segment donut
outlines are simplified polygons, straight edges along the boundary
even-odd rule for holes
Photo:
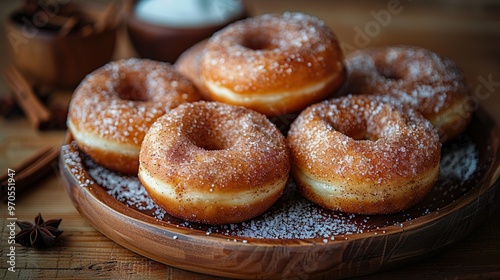
[[[398,212],[413,206],[425,197],[430,191],[438,178],[441,148],[438,134],[430,122],[419,113],[411,108],[405,108],[387,98],[367,95],[349,95],[314,104],[303,111],[291,125],[287,138],[292,160],[292,175],[302,195],[311,201],[327,209],[358,214],[384,214]]]
[[[447,58],[428,50],[412,46],[390,46],[362,49],[346,55],[345,63],[348,73],[348,93],[353,94],[389,95],[415,108],[437,128],[442,142],[450,141],[463,132],[469,123],[471,118],[470,110],[467,110],[468,95],[470,90],[463,73],[453,61]]]
[[[146,59],[133,58],[110,62],[86,76],[74,92],[70,104],[67,121],[68,129],[79,148],[97,163],[107,168],[127,174],[137,174],[139,163],[139,152],[142,141],[150,125],[160,116],[183,103],[197,101],[201,98],[192,82],[176,71],[171,65]]]
[[[211,100],[209,91],[204,85],[201,73],[200,64],[203,56],[203,52],[208,40],[204,40],[194,45],[184,52],[175,63],[174,65],[178,71],[188,77],[197,87],[204,100]],[[290,125],[300,112],[291,112],[289,113],[280,114],[273,116],[269,116],[270,121],[277,126],[277,127],[284,135],[288,130]]]
[[[201,67],[200,67],[205,47],[208,41],[208,38],[195,44],[183,52],[175,62],[174,66],[177,71],[190,79],[194,83],[201,95],[204,100],[210,100],[210,95],[208,89],[204,85],[201,72]]]
[[[286,12],[282,14],[266,14],[238,21],[227,26],[213,35],[208,41],[202,53],[200,68],[203,87],[207,89],[211,100],[237,105],[244,106],[269,116],[274,116],[299,111],[311,104],[323,100],[343,84],[346,74],[343,62],[343,55],[334,33],[320,19],[301,13]]]
[[[224,224],[241,222],[262,214],[281,196],[288,179],[290,168],[290,156],[285,138],[265,116],[248,108],[215,102],[200,101],[192,103],[183,104],[157,119],[146,135],[140,153],[139,179],[152,199],[169,214],[175,217],[189,221],[207,224]]]

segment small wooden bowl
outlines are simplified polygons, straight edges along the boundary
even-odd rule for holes
[[[109,24],[99,28],[95,28],[89,32],[70,31],[67,35],[56,31],[37,28],[27,20],[23,20],[22,10],[17,10],[10,14],[6,22],[6,32],[10,42],[9,47],[14,65],[29,79],[33,80],[38,85],[51,86],[59,88],[75,88],[87,74],[110,61],[115,47],[117,24]],[[105,11],[106,6],[94,3],[84,3],[76,2],[78,6],[85,15],[92,19],[98,20],[100,15]]]
[[[233,22],[247,17],[246,9],[241,13],[236,16],[229,18],[224,22],[220,24],[200,27],[172,27],[156,24],[146,22],[138,18],[135,14],[135,8],[136,0],[128,1],[125,11],[125,19],[129,37],[134,48],[139,56],[146,58],[167,62],[174,63],[180,54],[196,43],[210,37],[213,33],[221,29],[227,25]]]

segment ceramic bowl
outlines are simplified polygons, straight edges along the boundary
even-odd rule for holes
[[[137,1],[134,0],[127,3],[125,15],[126,24],[130,40],[137,54],[142,57],[167,62],[174,63],[181,53],[198,42],[209,37],[215,32],[232,22],[245,18],[247,15],[246,9],[242,12],[228,19],[222,23],[214,25],[190,27],[178,27],[168,26],[161,24],[151,23],[140,19],[135,12],[135,8]]]
[[[6,31],[13,64],[29,79],[33,80],[35,84],[64,88],[75,88],[86,75],[109,61],[113,54],[116,38],[117,22],[113,23],[107,20],[108,25],[99,20],[107,10],[105,5],[74,1],[70,4],[75,5],[85,18],[96,23],[91,27],[72,30],[65,33],[47,28],[49,20],[56,19],[58,6],[51,6],[52,12],[30,16],[26,15],[26,12],[20,9],[13,12],[8,16],[6,23]]]

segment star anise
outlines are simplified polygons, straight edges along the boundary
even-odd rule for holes
[[[44,221],[40,213],[35,219],[35,224],[27,221],[16,221],[16,223],[19,227],[22,230],[16,234],[15,239],[16,243],[18,243],[24,246],[38,248],[45,248],[49,247],[53,245],[57,237],[61,235],[64,232],[58,228],[62,220],[63,219],[55,219],[49,220],[45,222]]]

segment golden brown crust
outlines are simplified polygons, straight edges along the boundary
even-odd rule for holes
[[[170,214],[188,220],[212,224],[219,224],[246,220],[264,212],[281,194],[285,186],[290,169],[289,152],[284,137],[275,126],[270,123],[265,116],[247,108],[214,102],[201,101],[189,104],[184,104],[164,115],[155,122],[146,136],[141,149],[139,177],[153,199]]]
[[[201,73],[212,100],[248,107],[270,116],[299,111],[308,105],[323,99],[334,92],[345,81],[345,71],[343,63],[343,55],[336,38],[332,31],[321,21],[316,18],[299,13],[285,13],[281,15],[269,14],[243,20],[232,24],[212,36],[206,46],[201,61]]]
[[[126,173],[136,173],[138,165],[138,156],[141,143],[149,127],[159,116],[183,103],[197,101],[201,98],[194,85],[185,77],[167,64],[144,59],[128,59],[109,63],[88,75],[74,92],[70,105],[68,116],[68,128],[77,143],[85,149],[97,163],[114,170]],[[125,164],[117,163],[127,159],[134,159],[134,163]]]
[[[363,49],[353,52],[346,56],[345,62],[348,73],[348,92],[352,94],[362,94],[389,95],[415,108],[437,128],[442,142],[448,141],[461,134],[470,122],[471,112],[467,112],[467,97],[470,90],[463,73],[453,61],[428,50],[411,46],[392,46],[384,47]]]
[[[204,85],[201,72],[201,67],[200,67],[204,50],[207,43],[209,39],[206,39],[194,45],[182,53],[176,61],[174,65],[175,69],[180,73],[184,75],[190,79],[195,85],[198,89],[202,96],[204,100],[210,100],[210,95],[207,88]]]
[[[331,209],[364,214],[375,214],[396,212],[409,207],[423,198],[430,190],[438,175],[440,156],[440,144],[437,132],[433,129],[432,125],[419,114],[408,108],[404,110],[377,97],[360,95],[343,97],[315,104],[303,111],[291,126],[287,139],[291,151],[293,166],[292,173],[303,194],[308,198],[324,207]]]
[[[104,149],[97,148],[94,146],[87,145],[81,142],[78,145],[79,149],[86,154],[96,162],[105,167],[109,169],[118,171],[125,174],[136,174],[139,166],[139,162],[136,155],[129,155],[122,153]]]
[[[183,191],[185,195],[179,194],[175,196],[165,195],[164,190],[156,187],[155,184],[150,184],[144,179],[147,173],[140,165],[139,177],[146,190],[151,198],[170,215],[184,220],[201,223],[214,225],[236,223],[242,222],[258,216],[263,213],[273,205],[282,193],[281,185],[276,188],[276,186],[263,187],[262,190],[256,190],[256,192],[261,192],[265,194],[257,199],[242,203],[235,203],[232,201],[226,202],[228,199],[220,194],[212,194],[205,200],[203,196],[199,198],[199,192],[196,193],[197,196],[189,196],[188,190]],[[227,195],[231,196],[238,197],[240,194],[236,191]],[[222,203],[217,197],[222,196]],[[203,195],[209,195],[208,192]]]

